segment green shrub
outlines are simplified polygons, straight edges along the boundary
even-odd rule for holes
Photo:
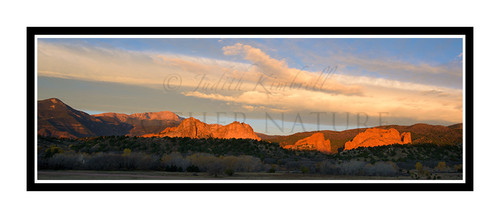
[[[423,173],[423,167],[422,163],[418,162],[417,162],[415,166],[417,171],[420,173]]]
[[[303,174],[309,173],[310,169],[308,167],[302,166],[300,169]]]
[[[122,156],[127,157],[125,156],[130,156],[131,152],[131,149],[127,148],[126,147],[123,151]]]
[[[54,145],[51,145],[50,148],[49,148],[45,150],[45,154],[44,157],[46,158],[50,158],[54,156],[56,154],[63,153],[64,151],[63,149]]]
[[[446,163],[447,162],[442,161],[441,162],[440,161],[436,167],[437,170],[439,171],[443,171],[447,168]]]

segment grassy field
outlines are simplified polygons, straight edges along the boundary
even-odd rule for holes
[[[38,180],[411,180],[411,176],[384,177],[378,176],[356,176],[334,175],[310,174],[279,172],[274,173],[258,172],[237,172],[231,176],[226,175],[214,177],[205,172],[192,173],[188,172],[172,172],[150,171],[79,171],[66,170],[62,171],[38,171]],[[440,180],[458,180],[462,179],[462,173],[439,173]]]

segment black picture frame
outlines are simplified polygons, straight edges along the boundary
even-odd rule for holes
[[[27,27],[27,191],[34,191],[473,191],[473,63],[473,27]],[[354,181],[350,183],[232,183],[101,183],[47,183],[35,183],[35,155],[34,148],[35,144],[34,131],[36,115],[35,106],[35,75],[35,36],[40,35],[244,35],[249,35],[396,35],[465,35],[465,115],[465,158],[466,165],[464,170],[466,183],[358,183]]]

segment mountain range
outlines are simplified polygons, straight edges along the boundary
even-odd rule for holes
[[[239,138],[261,140],[278,143],[284,148],[302,150],[316,150],[327,153],[336,153],[344,149],[352,149],[358,147],[368,147],[389,144],[431,143],[439,145],[456,145],[462,143],[463,128],[461,124],[447,126],[423,124],[417,124],[409,126],[391,125],[381,126],[374,128],[362,128],[339,131],[326,130],[309,132],[302,132],[285,136],[269,135],[261,133],[256,133],[250,125],[244,123],[234,122],[225,126],[217,124],[208,124],[193,118],[183,118],[169,111],[138,113],[128,115],[121,113],[104,113],[92,115],[72,108],[56,98],[39,100],[37,109],[38,135],[51,137],[74,138],[119,135],[149,137],[166,137],[213,138]]]
[[[90,115],[82,111],[76,110],[56,98],[42,100],[38,101],[38,120],[38,135],[53,137],[75,138],[100,136],[119,135],[138,136],[146,134],[156,133],[161,131],[168,127],[178,126],[183,119],[174,113],[168,111],[156,112],[138,113],[129,115],[120,113],[106,113]]]

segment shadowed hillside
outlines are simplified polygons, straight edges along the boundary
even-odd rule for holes
[[[124,123],[112,122],[108,122],[92,116],[82,111],[76,110],[60,101],[59,99],[53,98],[50,99],[38,101],[38,135],[56,137],[73,138],[94,136],[103,135],[123,135],[133,128],[131,125]]]
[[[168,127],[178,126],[182,119],[175,114],[169,111],[140,113],[130,115],[117,113],[106,113],[94,115],[90,115],[84,112],[72,108],[55,97],[50,99],[42,100],[38,101],[38,135],[53,137],[72,138],[117,135],[126,135],[135,136],[152,133],[157,133]]]

